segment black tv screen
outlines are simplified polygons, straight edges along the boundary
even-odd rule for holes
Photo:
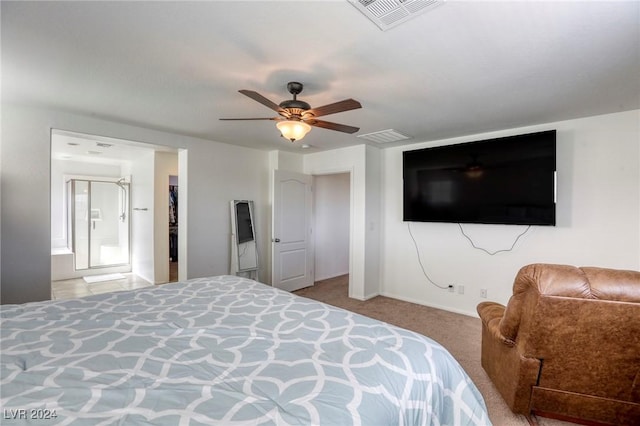
[[[535,133],[403,152],[403,221],[500,224],[555,225],[556,130]]]

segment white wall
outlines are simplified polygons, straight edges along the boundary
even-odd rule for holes
[[[552,228],[535,227],[520,240],[512,252],[491,256],[471,248],[454,224],[412,224],[423,261],[432,278],[441,283],[465,285],[465,293],[461,295],[439,290],[427,283],[418,265],[415,250],[402,219],[402,151],[408,147],[391,148],[381,151],[363,145],[325,152],[303,155],[303,172],[316,175],[343,172],[351,173],[350,228],[350,296],[364,300],[379,291],[390,296],[474,315],[480,288],[487,288],[489,299],[505,303],[510,295],[514,275],[521,266],[535,261],[639,269],[640,259],[640,128],[640,110],[412,145],[411,149],[556,128],[558,132],[558,225]],[[266,152],[135,127],[53,110],[27,108],[3,104],[0,202],[2,238],[1,245],[0,284],[2,304],[50,299],[51,228],[50,213],[50,132],[53,128],[182,148],[179,156],[181,205],[181,230],[186,229],[186,247],[181,246],[180,279],[225,274],[229,271],[230,223],[228,201],[234,199],[254,199],[256,210],[256,230],[261,253],[269,253],[269,185],[273,156]],[[509,226],[469,225],[464,227],[481,246],[493,249],[509,246],[522,228]],[[269,282],[271,277],[264,271],[268,261],[261,261],[259,280]],[[280,156],[284,163],[297,167],[299,156]],[[376,226],[375,204],[382,206],[380,226]],[[382,271],[379,275],[374,261],[377,250]],[[382,198],[375,190],[380,175]],[[379,228],[381,246],[374,236]]]
[[[270,282],[270,277],[266,272],[267,259],[262,259],[262,253],[266,253],[269,242],[267,231],[267,220],[270,208],[268,204],[269,172],[269,163],[268,152],[207,141],[208,146],[189,150],[188,157],[187,209],[188,273],[189,278],[224,274],[228,274],[230,269],[231,222],[229,201],[237,199],[242,200],[253,200],[256,219],[255,227],[259,252],[259,281]],[[181,167],[180,195],[183,202],[183,185]]]
[[[152,150],[132,160],[126,174],[131,175],[131,207],[130,211],[131,235],[131,260],[132,272],[151,283],[155,282],[154,257],[154,186],[155,154]]]
[[[186,221],[187,247],[181,251],[181,259],[186,261],[187,278],[225,274],[229,272],[230,222],[228,202],[233,199],[250,199],[255,201],[257,230],[262,253],[267,245],[265,233],[269,175],[269,158],[266,152],[126,125],[55,110],[30,108],[2,103],[1,209],[2,249],[0,289],[2,303],[17,303],[50,299],[51,231],[50,208],[50,133],[52,128],[186,149],[179,155],[182,169],[182,161],[186,161],[188,177],[181,174],[181,195],[188,192]],[[259,277],[265,277],[261,268]]]
[[[287,152],[281,151],[271,151],[269,154],[271,170],[284,170],[299,173],[304,173],[303,155],[301,154]]]
[[[350,214],[349,210],[350,202],[350,175],[345,173],[314,176],[313,202],[314,210],[315,264],[315,281],[322,280],[346,274],[349,272],[349,226]]]
[[[179,195],[178,212],[180,231],[178,237],[178,250],[179,254],[178,273],[178,280],[181,281],[188,279],[188,267],[187,269],[188,249],[187,239],[188,219],[187,209],[188,203],[188,172],[187,174],[189,160],[188,159],[188,150],[184,149],[179,151],[178,156],[179,171],[181,171],[179,178]]]
[[[382,291],[385,295],[475,316],[476,305],[481,301],[480,288],[488,289],[488,300],[506,303],[511,294],[513,280],[518,270],[526,264],[540,262],[570,264],[580,266],[588,265],[638,270],[640,265],[640,111],[631,111],[457,138],[383,150],[384,194],[382,248]],[[427,282],[420,268],[415,248],[408,232],[408,224],[402,221],[402,151],[518,134],[557,128],[557,227],[534,227],[518,241],[513,251],[492,256],[471,247],[469,242],[462,236],[457,224],[427,223],[410,223],[427,273],[437,283],[444,286],[450,284],[463,285],[466,291],[462,295],[439,289]],[[478,246],[493,250],[508,248],[525,227],[500,225],[464,225],[465,230]]]
[[[382,163],[382,150],[370,146],[366,146],[366,213],[365,222],[366,226],[365,235],[365,292],[366,298],[370,298],[380,294],[380,278],[381,270],[380,266],[381,242],[382,178],[383,174]]]

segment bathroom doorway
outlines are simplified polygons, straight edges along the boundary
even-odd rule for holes
[[[170,147],[52,129],[51,139],[51,282],[103,275],[132,274],[152,284],[162,284],[170,281],[169,265],[178,266],[169,261],[169,176],[179,176],[182,189],[180,212],[180,225],[183,231],[186,225],[185,180],[187,151]],[[181,276],[186,276],[186,232],[182,232],[179,238]],[[71,180],[75,180],[75,196],[71,196]],[[72,207],[76,209],[75,215],[70,214]]]

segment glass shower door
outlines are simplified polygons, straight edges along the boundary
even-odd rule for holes
[[[117,182],[110,182],[90,181],[90,224],[89,228],[90,238],[89,268],[129,264],[129,229],[128,198],[129,184]]]
[[[69,229],[68,233],[75,259],[75,270],[81,270],[104,267],[127,265],[130,261],[129,191],[129,183],[118,181],[99,181],[76,179],[72,179],[68,182],[67,189],[69,194],[68,201],[68,219]]]
[[[89,205],[89,181],[75,180],[71,181],[71,192],[72,196],[70,198],[72,205],[71,223],[73,224],[72,232],[73,242],[73,248],[75,256],[75,270],[89,269],[89,217],[88,213]]]

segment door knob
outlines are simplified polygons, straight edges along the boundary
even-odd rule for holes
[[[274,241],[272,242],[279,243],[280,241],[280,239],[279,238],[275,238],[271,240]]]

